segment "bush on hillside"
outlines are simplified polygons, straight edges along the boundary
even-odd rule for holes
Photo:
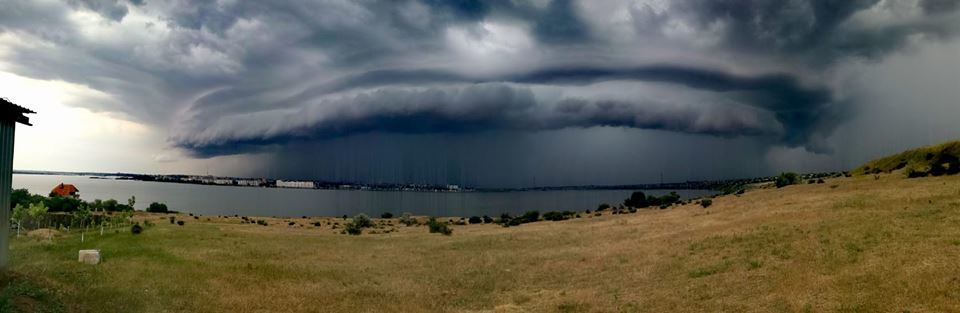
[[[947,154],[941,154],[932,162],[929,174],[933,176],[954,175],[960,173],[960,159],[955,156]]]
[[[430,233],[439,233],[448,236],[452,234],[452,229],[446,224],[438,221],[432,217],[428,220],[427,224]]]
[[[566,220],[576,215],[576,212],[568,211],[556,212],[558,211],[552,211],[543,214],[543,218],[544,220],[555,221],[559,221]]]
[[[712,205],[712,199],[705,199],[701,201],[700,204],[703,208],[706,208]]]
[[[146,211],[148,212],[155,213],[167,213],[168,209],[166,205],[162,203],[154,202],[148,206],[148,207]]]
[[[629,207],[644,208],[649,206],[648,201],[648,197],[641,191],[632,192],[629,198],[625,199],[623,205]]]
[[[494,221],[494,219],[486,215],[485,215],[481,218],[483,219],[483,223],[487,224],[495,222]]]
[[[389,212],[385,212],[381,214],[381,218],[386,219],[388,219],[393,218],[393,214]]]
[[[775,184],[777,188],[781,188],[790,185],[797,184],[802,180],[798,174],[791,172],[787,172],[779,175],[776,179]]]
[[[544,220],[555,221],[559,221],[568,219],[560,212],[555,211],[551,211],[543,214],[543,215]]]
[[[603,211],[608,209],[611,207],[610,205],[606,203],[601,203],[596,210],[597,211]],[[589,209],[588,212],[586,213],[589,213]]]
[[[526,223],[530,223],[535,222],[539,220],[540,215],[539,211],[533,210],[535,211],[528,211],[519,217],[518,217],[514,220],[519,220],[521,224]]]
[[[410,213],[404,212],[399,219],[399,222],[407,226],[410,226],[418,224],[417,220],[413,217],[411,213]]]
[[[344,228],[344,232],[347,234],[354,235],[358,235],[362,234],[362,227],[359,227],[356,223],[350,222],[352,223],[347,223]]]
[[[477,216],[471,216],[468,221],[471,224],[478,224],[483,223],[483,219],[481,217]]]
[[[357,226],[357,227],[364,228],[372,227],[373,223],[371,219],[365,214],[361,213],[352,218],[352,222],[349,224],[353,224]]]
[[[660,204],[663,205],[672,205],[677,203],[681,201],[681,196],[674,191],[671,191],[670,193],[661,197],[660,198]]]

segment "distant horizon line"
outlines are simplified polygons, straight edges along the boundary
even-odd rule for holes
[[[732,178],[677,181],[673,182],[618,184],[596,184],[514,187],[478,187],[447,183],[441,184],[382,182],[378,183],[351,181],[339,181],[316,179],[282,179],[266,177],[246,177],[188,174],[153,174],[122,172],[76,171],[29,170],[14,169],[13,174],[89,176],[178,176],[223,178],[245,180],[255,180],[259,179],[275,181],[279,180],[319,182],[337,184],[348,184],[372,186],[382,185],[405,186],[446,186],[455,185],[459,187],[481,191],[514,191],[537,190],[571,190],[600,189],[615,190],[638,189],[706,189],[713,190],[718,186],[727,185],[733,183],[743,183],[748,181],[763,182],[773,180],[776,176],[767,176]],[[835,174],[844,172],[818,172],[816,173],[801,173],[802,176],[823,177],[828,174]],[[700,188],[688,188],[692,185],[699,185]]]

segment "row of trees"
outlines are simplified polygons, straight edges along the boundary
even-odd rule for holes
[[[17,189],[12,192],[11,196],[12,218],[17,224],[17,233],[19,237],[21,230],[29,227],[42,228],[81,229],[81,240],[83,240],[84,231],[93,228],[99,228],[101,236],[106,229],[122,227],[128,227],[133,224],[132,218],[136,201],[135,196],[130,197],[125,204],[113,199],[103,200],[98,199],[89,202],[70,197],[44,196],[32,194],[26,189]],[[154,212],[163,213],[170,212],[165,204],[153,202],[147,209],[148,212]],[[67,214],[49,214],[54,212]]]
[[[640,208],[655,207],[674,204],[680,201],[681,197],[675,192],[670,192],[669,194],[659,197],[651,195],[647,195],[641,191],[637,191],[632,193],[630,197],[624,200],[623,205],[626,207]]]
[[[136,202],[136,198],[132,197],[125,203],[121,203],[114,199],[102,200],[98,199],[91,202],[87,202],[76,198],[68,197],[45,197],[41,195],[32,194],[26,189],[15,189],[11,194],[11,208],[21,205],[27,207],[36,203],[41,203],[52,212],[74,212],[82,209],[87,208],[93,211],[120,212],[133,211]]]

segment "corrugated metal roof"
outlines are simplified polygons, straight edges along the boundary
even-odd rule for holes
[[[37,113],[31,110],[18,105],[10,101],[5,98],[0,98],[0,118],[24,124],[29,126],[33,126],[29,122],[29,118],[24,114],[32,114]]]

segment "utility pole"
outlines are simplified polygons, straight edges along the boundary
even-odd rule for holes
[[[20,123],[31,127],[28,117],[24,114],[31,114],[35,112],[17,105],[5,99],[0,98],[0,270],[6,270],[9,260],[9,238],[10,222],[12,181],[15,129],[16,123]]]

